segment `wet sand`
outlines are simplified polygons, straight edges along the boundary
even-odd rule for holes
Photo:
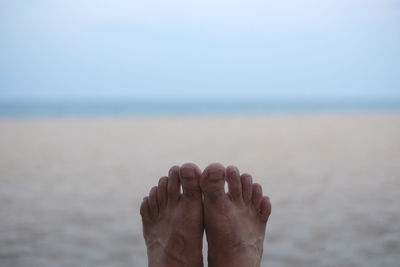
[[[164,118],[0,120],[0,266],[19,266],[44,267],[65,266],[146,266],[147,260],[141,234],[141,225],[138,209],[141,200],[162,175],[166,174],[170,166],[190,161],[203,168],[213,161],[237,165],[241,171],[252,173],[254,181],[263,185],[265,193],[271,197],[273,209],[268,227],[263,266],[313,266],[374,267],[379,266],[398,267],[400,258],[400,113],[371,113],[347,115],[311,115],[232,117],[194,117]]]

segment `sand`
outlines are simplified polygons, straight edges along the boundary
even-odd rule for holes
[[[92,119],[74,119],[0,120],[0,266],[28,266],[32,267],[69,266],[146,266],[147,260],[141,233],[141,225],[138,209],[141,200],[162,175],[166,174],[170,166],[190,161],[196,163],[202,168],[213,161],[237,165],[242,172],[249,172],[271,198],[273,209],[268,227],[263,266],[331,266],[400,267],[400,113],[366,113],[364,114],[284,115],[241,117],[204,117]]]

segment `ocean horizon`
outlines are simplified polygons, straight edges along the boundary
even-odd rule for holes
[[[50,100],[0,100],[0,118],[30,118],[75,117],[108,117],[176,115],[180,116],[193,115],[244,115],[277,114],[286,113],[290,114],[299,113],[363,112],[400,111],[400,100],[394,99],[387,100],[273,100]]]

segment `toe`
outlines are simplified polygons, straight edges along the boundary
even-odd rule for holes
[[[180,181],[182,185],[183,193],[183,195],[189,199],[200,199],[202,195],[201,194],[200,186],[199,184],[199,180],[201,173],[201,172],[198,166],[192,163],[184,163],[180,168]]]
[[[225,170],[224,166],[218,163],[213,163],[206,168],[203,172],[200,179],[200,183],[201,189],[204,195],[205,199],[213,200],[225,195],[224,187],[225,181]]]
[[[256,183],[252,185],[252,204],[257,211],[260,207],[261,202],[262,198],[262,186]]]
[[[158,205],[160,210],[164,208],[166,206],[167,202],[167,189],[168,177],[164,176],[165,177],[160,178],[158,185],[157,194]]]
[[[180,189],[179,172],[179,166],[172,166],[169,171],[167,187],[168,195],[168,203],[175,203],[178,201],[180,193]]]
[[[267,196],[263,196],[261,201],[260,208],[260,216],[261,220],[265,223],[267,222],[269,217],[271,213],[271,205],[270,200]]]
[[[249,174],[246,173],[241,175],[242,191],[243,199],[245,203],[249,203],[251,202],[252,192],[252,176]]]
[[[142,220],[145,221],[149,221],[151,217],[149,211],[149,206],[148,197],[145,197],[142,202],[140,209],[140,213],[142,217]]]
[[[242,196],[242,185],[240,180],[240,176],[238,168],[234,166],[228,166],[226,170],[226,178],[228,185],[229,194],[232,199],[238,201],[243,199]]]
[[[158,211],[157,194],[157,185],[150,190],[149,197],[149,207],[150,207],[149,211],[152,218],[157,217],[158,215]]]

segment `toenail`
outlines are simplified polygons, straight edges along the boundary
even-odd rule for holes
[[[216,178],[222,178],[224,175],[224,171],[222,170],[215,170],[213,171],[208,171],[208,175],[211,177]]]
[[[232,176],[239,176],[239,171],[237,167],[233,166],[232,165],[229,169],[229,173],[230,171],[229,175]]]
[[[193,168],[181,168],[181,176],[184,177],[191,178],[195,176],[195,172],[194,172]]]
[[[176,167],[172,167],[169,171],[169,175],[170,177],[176,175],[177,173],[177,169],[176,171],[177,168]]]

